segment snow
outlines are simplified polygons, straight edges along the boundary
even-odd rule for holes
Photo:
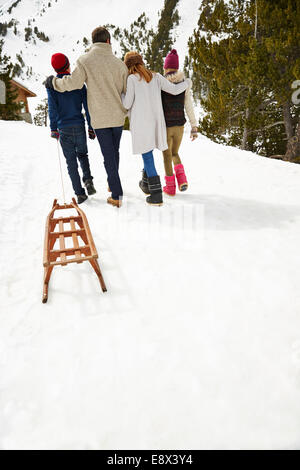
[[[250,449],[294,449],[300,446],[300,327],[299,266],[300,206],[300,166],[267,159],[236,149],[215,144],[202,136],[192,144],[185,134],[181,152],[190,184],[188,191],[166,199],[162,207],[147,207],[138,184],[142,158],[132,155],[130,135],[124,131],[121,146],[121,175],[125,192],[125,205],[119,210],[106,204],[107,192],[106,178],[97,142],[89,141],[90,157],[97,193],[83,204],[100,257],[100,264],[109,292],[102,293],[96,276],[88,263],[55,268],[50,282],[48,304],[42,304],[42,258],[45,219],[56,196],[62,202],[56,142],[49,138],[49,130],[24,123],[0,121],[0,165],[2,178],[0,200],[1,285],[0,374],[0,449],[169,449]],[[73,196],[63,160],[64,179],[68,201]],[[162,156],[156,151],[156,165],[163,176]]]

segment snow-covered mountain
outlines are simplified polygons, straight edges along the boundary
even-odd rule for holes
[[[48,129],[19,122],[0,122],[0,168],[2,179],[0,190],[0,299],[0,449],[257,449],[297,449],[300,442],[300,314],[299,268],[300,250],[300,166],[270,159],[216,144],[203,137],[192,143],[184,136],[181,152],[190,184],[188,191],[165,199],[162,208],[147,206],[138,185],[142,163],[141,157],[131,155],[130,133],[124,132],[121,143],[121,176],[125,193],[125,204],[119,211],[106,204],[107,190],[106,177],[98,144],[89,140],[89,153],[97,194],[83,204],[97,247],[108,292],[103,294],[91,266],[84,264],[55,268],[51,277],[48,304],[41,303],[43,273],[42,258],[45,219],[56,196],[62,202],[56,141],[50,138]],[[63,169],[67,201],[73,196],[64,160]],[[162,154],[155,152],[156,164],[162,176],[163,172]]]
[[[84,52],[85,48],[83,41],[84,37],[90,39],[91,31],[97,26],[104,24],[112,24],[122,28],[128,27],[144,10],[153,25],[157,25],[158,11],[163,8],[164,0],[153,0],[149,2],[142,2],[138,0],[131,0],[127,2],[120,0],[11,0],[4,2],[0,2],[0,23],[8,25],[7,33],[3,38],[5,42],[4,51],[11,56],[13,60],[20,64],[23,70],[21,78],[39,97],[28,101],[32,109],[40,100],[46,96],[42,83],[46,76],[53,72],[50,63],[51,55],[55,52],[63,52],[70,58],[71,66],[75,64],[77,57]],[[178,48],[181,58],[181,66],[183,66],[184,57],[187,52],[187,41],[197,23],[198,17],[197,13],[201,0],[180,0],[178,7],[181,18],[180,23],[175,32],[177,37],[174,47]],[[118,44],[113,42],[114,51],[118,52]]]

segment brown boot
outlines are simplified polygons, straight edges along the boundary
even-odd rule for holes
[[[120,208],[122,204],[122,200],[121,199],[119,200],[113,199],[112,197],[108,197],[107,199],[107,203],[112,205],[113,206]]]

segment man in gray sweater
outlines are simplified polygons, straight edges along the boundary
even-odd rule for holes
[[[88,52],[80,57],[72,74],[59,79],[52,76],[48,77],[45,84],[47,88],[52,88],[59,92],[71,91],[75,89],[81,89],[86,82],[87,88],[87,99],[91,120],[91,124],[97,136],[104,159],[104,164],[107,174],[109,187],[112,194],[106,201],[115,206],[120,208],[123,192],[119,174],[119,148],[125,117],[128,111],[122,106],[121,94],[126,92],[128,72],[126,65],[113,54],[110,39],[110,34],[105,27],[98,27],[92,33],[92,40],[93,44]]]

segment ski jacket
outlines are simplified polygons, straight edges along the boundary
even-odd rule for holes
[[[185,116],[185,111],[188,117],[191,127],[197,127],[197,122],[193,108],[193,105],[191,93],[191,89],[192,83],[184,93],[174,96],[162,91],[162,100],[165,118],[167,127],[180,126],[184,125],[186,121]],[[177,84],[181,83],[184,79],[184,75],[182,71],[177,71],[177,72],[166,75],[165,78],[172,83]]]
[[[91,117],[91,124],[94,129],[123,126],[127,112],[122,104],[121,97],[121,93],[126,91],[126,87],[128,74],[128,70],[125,64],[113,54],[111,45],[106,43],[96,43],[91,46],[89,51],[78,59],[76,67],[70,76],[65,76],[61,79],[55,78],[52,81],[54,89],[60,92],[69,91],[82,88],[85,82],[87,86],[87,98],[88,106]]]
[[[60,93],[52,89],[47,89],[48,97],[48,109],[51,131],[68,127],[84,124],[85,121],[82,112],[82,107],[84,107],[88,127],[91,128],[91,124],[87,101],[87,91],[84,85],[80,90],[76,90],[69,92]],[[57,80],[60,80],[65,76],[70,74],[57,74]]]

